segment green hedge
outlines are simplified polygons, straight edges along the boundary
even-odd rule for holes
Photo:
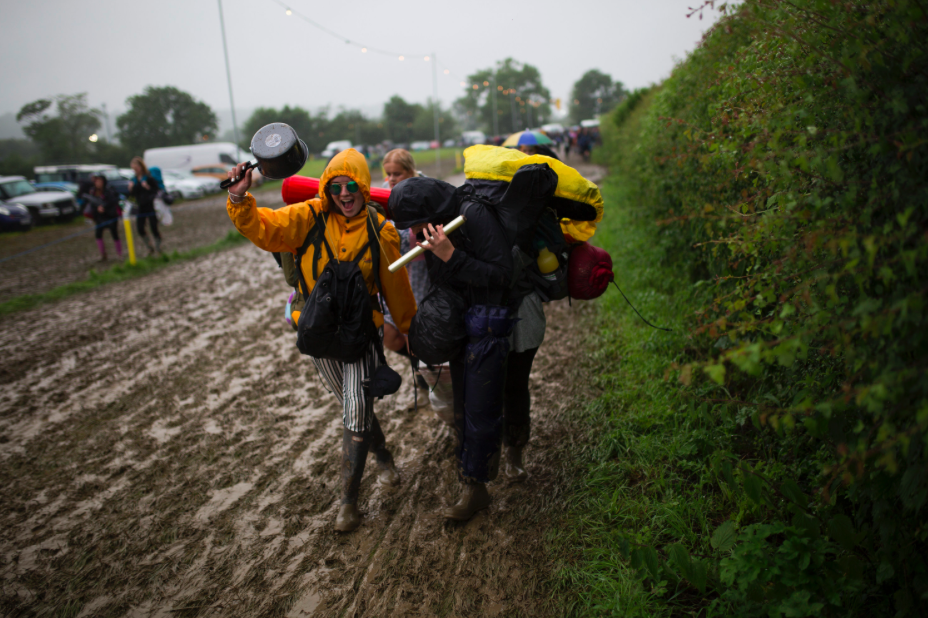
[[[605,155],[613,169],[633,181],[641,213],[662,226],[658,242],[665,257],[708,293],[708,300],[685,317],[689,336],[685,358],[672,365],[670,375],[690,390],[686,415],[712,421],[711,438],[697,443],[695,457],[706,463],[704,474],[736,509],[715,527],[710,542],[724,557],[697,561],[684,545],[625,548],[633,563],[652,581],[681,579],[709,600],[709,613],[735,611],[740,615],[917,615],[928,606],[926,437],[928,433],[928,171],[928,4],[919,0],[747,0],[724,16],[699,48],[649,97],[633,96],[604,123]],[[650,104],[634,142],[621,130],[640,101]]]

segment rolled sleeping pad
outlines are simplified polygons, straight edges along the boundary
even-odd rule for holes
[[[568,288],[571,299],[590,300],[597,298],[603,294],[610,283],[614,280],[612,257],[605,250],[583,242],[573,247],[570,253],[568,263]]]
[[[319,179],[315,178],[299,176],[292,176],[285,179],[282,186],[282,199],[287,205],[298,203],[309,200],[317,196],[319,191]],[[386,210],[389,200],[391,190],[377,187],[370,188],[371,200],[382,205]]]

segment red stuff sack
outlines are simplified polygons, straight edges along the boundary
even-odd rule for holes
[[[583,241],[571,250],[568,263],[568,286],[570,297],[582,300],[591,300],[597,298],[603,294],[608,286],[614,279],[611,256],[604,250]]]

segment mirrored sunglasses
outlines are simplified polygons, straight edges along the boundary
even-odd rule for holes
[[[329,184],[329,190],[331,195],[335,196],[340,195],[343,187],[346,188],[349,193],[353,194],[358,192],[360,188],[358,183],[355,181],[351,181],[343,184],[333,182]]]

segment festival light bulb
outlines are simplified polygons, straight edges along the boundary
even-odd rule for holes
[[[287,8],[285,12],[287,16],[291,16],[292,14],[292,13],[291,9]]]
[[[430,59],[430,57],[429,56],[425,56],[424,59],[424,61],[428,62]]]
[[[399,55],[399,61],[404,61],[405,57],[401,55],[400,57]]]
[[[367,53],[367,51],[368,51],[366,47],[362,47],[361,50],[362,53]]]

